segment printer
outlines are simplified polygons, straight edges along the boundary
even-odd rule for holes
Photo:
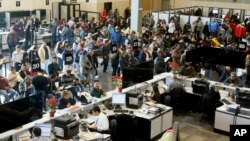
[[[192,83],[193,93],[201,94],[201,95],[207,92],[208,92],[209,86],[210,83],[203,79],[197,79],[193,82]]]
[[[55,135],[57,138],[64,139],[70,139],[75,136],[79,133],[79,123],[75,118],[75,117],[71,115],[72,116],[68,115],[64,115],[64,116],[56,118],[54,122],[55,130]]]
[[[78,96],[81,97],[82,101],[82,103],[87,104],[92,103],[93,97],[89,94],[91,93],[86,92],[82,92],[80,93],[79,91]]]
[[[130,91],[126,92],[126,107],[134,109],[138,109],[142,106],[143,102],[143,95],[138,93],[137,91]]]

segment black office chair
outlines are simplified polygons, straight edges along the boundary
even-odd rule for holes
[[[217,101],[214,99],[208,94],[204,94],[204,96],[203,94],[200,101],[200,105],[199,103],[201,111],[203,114],[203,115],[200,120],[201,121],[213,121],[215,113],[216,108],[224,104],[219,101]]]
[[[118,137],[117,139],[117,121],[115,119],[111,119],[113,120],[110,120],[110,125],[109,134],[111,134],[111,137],[112,141],[117,141]]]
[[[185,91],[184,89],[180,87],[175,87],[177,88],[172,88],[174,89],[170,90],[170,97],[171,99],[170,104],[173,108],[174,109],[183,109],[181,108],[185,107],[185,102],[186,104],[185,99]]]

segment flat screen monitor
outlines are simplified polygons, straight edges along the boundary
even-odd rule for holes
[[[35,124],[34,128],[40,128],[41,130],[41,136],[44,137],[50,137],[51,135],[51,124]]]
[[[125,105],[126,101],[126,95],[124,94],[113,94],[112,97],[112,105]]]
[[[39,119],[42,118],[43,112],[43,102],[41,93],[36,95],[32,95],[32,96],[21,99],[11,102],[1,105],[0,106],[0,133],[6,132],[7,131],[21,126]]]

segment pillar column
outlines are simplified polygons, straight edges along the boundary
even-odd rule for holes
[[[137,32],[141,33],[142,29],[142,4],[143,0],[131,0],[131,18],[130,29]]]

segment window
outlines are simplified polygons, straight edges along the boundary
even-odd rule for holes
[[[20,7],[21,5],[20,1],[16,1],[16,7]]]
[[[46,0],[46,5],[49,5],[49,0]]]

